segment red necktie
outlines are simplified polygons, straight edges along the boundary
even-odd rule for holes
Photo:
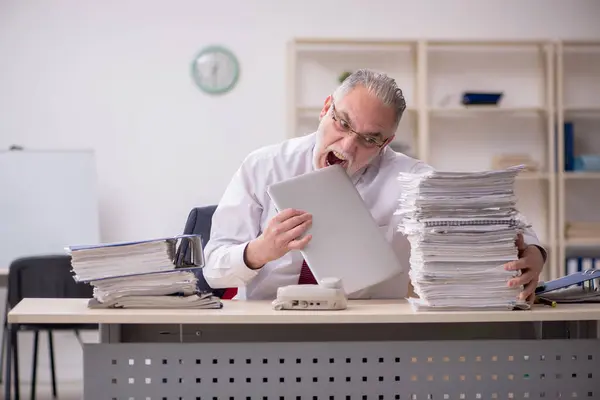
[[[311,271],[308,266],[305,260],[304,259],[302,266],[299,278],[298,284],[302,285],[305,284],[317,284],[317,282]]]
[[[221,298],[222,299],[230,300],[231,299],[237,294],[238,289],[236,288],[227,288]]]

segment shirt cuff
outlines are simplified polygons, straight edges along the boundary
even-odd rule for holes
[[[254,270],[248,267],[244,261],[244,254],[247,243],[243,243],[229,246],[227,249],[218,249],[226,253],[222,255],[219,260],[209,267],[203,268],[203,272],[204,278],[210,287],[215,288],[228,288],[244,286],[259,273],[259,270]]]
[[[537,247],[540,251],[542,255],[544,262],[545,264],[547,260],[547,250],[541,246],[541,245],[537,239],[529,235],[523,235],[523,240],[526,246],[533,246]]]
[[[230,263],[232,270],[232,275],[241,281],[238,286],[242,286],[244,285],[253,278],[258,275],[260,269],[252,269],[247,266],[244,260],[244,254],[248,243],[242,243],[244,244],[236,245],[231,248],[230,257]]]

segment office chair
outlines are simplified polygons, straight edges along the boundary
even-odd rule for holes
[[[90,285],[76,282],[71,272],[71,258],[67,255],[59,255],[57,256],[42,256],[21,258],[14,261],[10,266],[8,280],[7,311],[16,306],[23,298],[93,298],[93,290]],[[80,342],[79,330],[88,329],[98,330],[98,324],[7,324],[7,318],[5,315],[4,326],[4,334],[6,347],[5,354],[5,385],[10,393],[10,384],[14,383],[14,399],[19,400],[20,395],[19,390],[18,331],[34,331],[33,358],[31,376],[31,400],[35,399],[36,391],[37,363],[39,335],[40,331],[48,331],[48,339],[53,399],[57,397],[57,390],[53,339],[52,332],[56,330],[72,330]],[[14,371],[14,377],[11,383],[11,370]]]
[[[199,207],[192,209],[188,216],[184,229],[184,234],[201,234],[203,249],[210,237],[212,222],[212,217],[217,207],[216,205],[209,205],[211,206]],[[221,289],[214,289],[207,283],[201,269],[195,273],[198,279],[198,288],[201,290],[211,291],[216,296],[223,299],[231,299],[237,292],[237,288]],[[184,241],[181,246],[178,257],[178,261],[185,260],[189,262],[191,255],[186,241]]]

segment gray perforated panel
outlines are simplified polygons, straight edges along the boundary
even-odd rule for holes
[[[580,340],[387,342],[237,343],[89,344],[84,347],[85,400],[126,400],[285,399],[398,399],[415,400],[460,399],[515,399],[600,398],[600,340]]]

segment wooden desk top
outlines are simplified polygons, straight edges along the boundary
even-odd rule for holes
[[[270,301],[246,301],[224,300],[223,309],[213,310],[183,310],[167,309],[157,310],[99,309],[88,309],[86,299],[41,299],[27,298],[10,311],[8,317],[8,323],[93,323],[116,324],[256,324],[312,324],[349,323],[353,324],[374,323],[438,323],[479,322],[555,321],[600,320],[600,304],[560,304],[555,308],[539,305],[528,311],[506,311],[414,312],[406,300],[362,300],[350,301],[347,309],[340,311],[273,311]]]

